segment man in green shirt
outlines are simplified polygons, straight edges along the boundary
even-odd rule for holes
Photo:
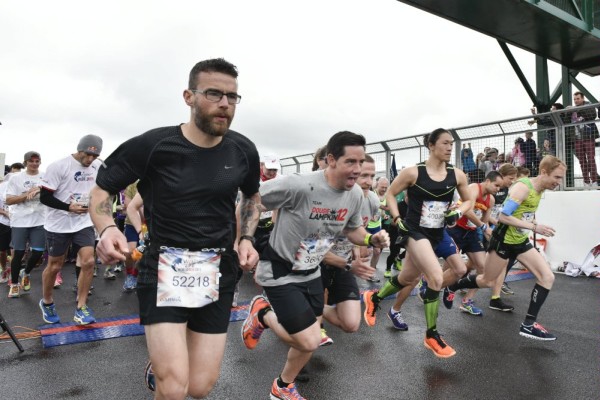
[[[535,219],[535,213],[537,209],[543,192],[548,189],[552,190],[559,186],[566,173],[566,166],[564,162],[553,156],[545,156],[542,160],[539,167],[540,174],[534,178],[525,177],[518,180],[511,188],[498,218],[499,223],[492,234],[483,274],[477,275],[469,275],[448,288],[451,292],[465,288],[473,288],[492,287],[497,278],[506,267],[508,259],[515,258],[531,272],[536,276],[536,283],[532,293],[529,307],[525,319],[520,328],[520,335],[532,339],[547,341],[556,340],[556,336],[547,331],[543,326],[536,322],[539,311],[552,287],[555,278],[553,273],[541,254],[534,248],[529,239],[530,230],[547,237],[553,236],[555,231],[552,227],[540,224]]]

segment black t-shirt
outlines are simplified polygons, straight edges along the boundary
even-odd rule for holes
[[[155,129],[122,143],[105,161],[106,167],[100,169],[96,181],[99,187],[113,194],[139,179],[138,190],[144,202],[144,213],[147,220],[151,242],[155,244],[197,250],[202,248],[231,247],[234,239],[235,204],[238,188],[248,197],[257,193],[259,187],[260,167],[258,153],[252,141],[235,131],[228,131],[219,144],[211,148],[201,148],[191,143],[184,137],[180,125]]]

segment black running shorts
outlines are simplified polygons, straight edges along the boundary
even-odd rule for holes
[[[317,320],[316,317],[322,315],[324,304],[323,289],[321,276],[308,282],[295,283],[291,283],[280,286],[268,287],[263,287],[273,310],[277,316],[279,322],[286,330],[290,334],[294,334],[300,332],[314,324]]]
[[[323,287],[328,290],[328,295],[327,304],[332,305],[349,300],[353,300],[360,301],[359,289],[355,277],[351,272],[344,269],[323,264],[321,264],[321,275]]]
[[[522,243],[518,244],[506,244],[500,239],[492,235],[492,237],[489,244],[488,251],[494,250],[502,259],[516,259],[519,255],[524,253],[534,248],[530,241],[528,239]]]
[[[219,299],[215,302],[200,308],[168,307],[157,307],[157,275],[158,251],[148,248],[140,264],[140,275],[144,274],[144,283],[138,284],[137,293],[139,302],[140,318],[140,324],[147,325],[164,322],[179,323],[187,323],[187,327],[194,332],[212,334],[226,333],[229,322],[234,290],[239,268],[239,260],[236,253],[232,251],[222,253],[220,265],[219,292]]]

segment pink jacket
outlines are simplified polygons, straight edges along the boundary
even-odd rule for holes
[[[512,152],[513,162],[512,162],[514,166],[524,166],[525,164],[525,155],[522,151],[521,153],[520,145],[516,144],[513,148]]]

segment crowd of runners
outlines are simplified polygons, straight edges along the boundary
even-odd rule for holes
[[[446,308],[452,308],[457,292],[465,290],[459,310],[478,317],[484,312],[474,301],[476,289],[491,288],[488,309],[510,313],[514,308],[501,299],[501,294],[512,294],[504,277],[517,260],[537,279],[519,335],[548,342],[557,338],[537,322],[537,316],[553,284],[554,275],[539,252],[530,243],[530,233],[551,237],[555,231],[534,218],[543,191],[557,188],[566,173],[565,163],[553,156],[544,156],[533,179],[509,163],[487,174],[483,182],[470,184],[464,172],[450,164],[454,141],[447,129],[436,129],[423,138],[430,155],[426,161],[404,169],[392,181],[376,175],[375,160],[365,152],[366,140],[362,135],[345,130],[334,134],[316,151],[312,173],[281,175],[277,156],[260,155],[251,139],[229,129],[241,97],[238,93],[237,68],[221,58],[201,61],[192,68],[183,98],[191,113],[188,123],[154,129],[124,142],[101,162],[102,138],[89,134],[80,139],[75,152],[40,171],[41,154],[34,151],[25,153],[23,171],[9,174],[0,187],[0,260],[10,299],[31,290],[31,271],[48,255],[42,278],[41,319],[51,325],[62,321],[53,299],[53,288],[61,283],[61,271],[66,259],[73,259],[77,267],[77,304],[72,320],[83,325],[96,321],[87,301],[98,260],[104,266],[103,277],[112,279],[124,269],[124,291],[136,291],[149,355],[145,378],[158,399],[206,398],[219,378],[232,305],[238,303],[238,281],[251,276],[263,291],[252,299],[240,331],[244,345],[251,350],[260,345],[261,336],[271,332],[290,348],[282,370],[270,386],[270,399],[303,399],[294,383],[318,347],[335,343],[326,328],[331,324],[350,334],[359,330],[362,319],[369,328],[375,325],[381,300],[396,294],[396,301],[385,313],[396,330],[409,329],[400,308],[417,285],[427,324],[423,347],[442,359],[458,353],[439,332],[437,324],[440,296]],[[376,267],[382,249],[389,249],[382,288],[361,293],[356,279],[378,282]]]

